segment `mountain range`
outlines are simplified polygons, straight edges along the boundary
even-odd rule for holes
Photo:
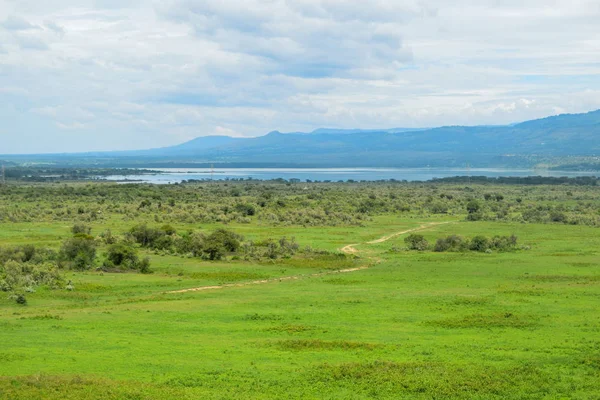
[[[410,129],[405,128],[361,130],[318,129],[309,133],[281,133],[275,130],[263,136],[251,138],[237,138],[225,136],[203,136],[175,146],[148,150],[29,156],[0,156],[4,160],[17,160],[34,159],[65,164],[90,163],[99,165],[132,166],[138,165],[159,166],[214,164],[226,166],[367,167],[418,167],[433,166],[446,167],[470,165],[476,167],[527,167],[552,160],[593,159],[600,154],[600,110],[582,114],[566,114],[504,126],[448,126],[436,128]]]

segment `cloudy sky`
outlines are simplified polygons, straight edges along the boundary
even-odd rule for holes
[[[418,127],[461,124],[501,124],[566,112],[583,112],[600,108],[600,1],[594,0],[291,0],[0,0],[0,153],[19,153],[148,148],[179,143],[198,136],[213,135],[256,136],[272,131],[309,131],[319,127],[360,128]]]

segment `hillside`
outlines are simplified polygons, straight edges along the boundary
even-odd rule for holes
[[[379,166],[412,167],[470,165],[484,167],[496,166],[511,167],[523,167],[553,160],[577,157],[590,157],[600,154],[600,110],[582,114],[566,114],[505,126],[450,126],[426,129],[348,130],[318,129],[310,133],[282,133],[275,131],[263,136],[252,138],[235,138],[224,136],[214,136],[200,137],[180,145],[158,149],[122,152],[32,156],[6,156],[1,158],[8,160],[34,159],[62,163],[111,164],[131,166],[138,164],[161,165],[169,166],[192,163],[211,163],[245,165],[282,165],[334,167]]]

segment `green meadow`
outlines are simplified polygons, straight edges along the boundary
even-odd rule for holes
[[[6,293],[0,291],[0,399],[600,399],[600,232],[597,224],[600,207],[597,187],[448,185],[321,184],[312,187],[237,183],[156,188],[145,186],[95,184],[16,186],[0,189],[0,248],[28,244],[59,250],[76,223],[86,223],[99,244],[95,264],[83,271],[61,267],[60,272],[73,288],[39,286],[26,295],[27,305],[19,304]],[[257,243],[271,238],[294,237],[302,250],[284,257],[250,259],[229,254],[214,260],[134,245],[140,255],[149,257],[152,273],[103,270],[100,265],[108,246],[97,238],[109,228],[119,238],[140,221],[152,226],[171,223],[178,233],[193,229],[208,233],[223,227]],[[516,235],[518,244],[507,251],[490,248],[485,251],[433,251],[437,240],[452,235],[468,238]],[[413,233],[428,243],[426,250],[409,250],[406,238]],[[502,192],[503,199],[485,199],[484,194]],[[153,200],[150,206],[139,203],[147,197]]]

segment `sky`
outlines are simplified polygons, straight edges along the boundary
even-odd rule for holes
[[[208,135],[259,136],[273,130],[307,132],[320,127],[349,128],[431,127],[445,125],[505,124],[563,113],[576,113],[600,109],[600,0],[286,0],[0,0],[0,154],[37,153],[156,148]]]

